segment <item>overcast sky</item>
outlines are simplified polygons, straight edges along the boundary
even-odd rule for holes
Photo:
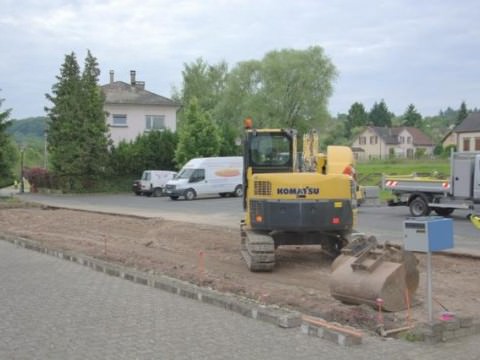
[[[109,70],[115,70],[115,80],[129,81],[129,70],[137,70],[137,80],[146,81],[146,89],[167,97],[171,96],[173,86],[181,87],[183,63],[189,63],[200,57],[213,65],[224,59],[231,69],[239,61],[262,58],[268,51],[286,48],[304,49],[316,45],[322,46],[339,72],[329,104],[330,114],[347,113],[352,103],[359,101],[368,109],[383,98],[391,111],[400,116],[412,102],[423,116],[434,115],[448,106],[457,109],[464,100],[469,108],[480,107],[480,2],[476,0],[400,1],[309,0],[260,0],[115,0],[107,1],[73,0],[0,0],[0,97],[5,99],[0,111],[12,107],[11,119],[45,115],[44,106],[49,105],[43,94],[49,93],[67,53],[75,52],[82,68],[88,48],[98,60],[101,71],[100,84],[109,82]]]

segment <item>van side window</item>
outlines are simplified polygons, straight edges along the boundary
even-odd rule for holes
[[[190,178],[190,181],[188,182],[197,182],[201,181],[205,179],[205,169],[195,169]]]

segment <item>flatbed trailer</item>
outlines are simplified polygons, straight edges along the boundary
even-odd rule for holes
[[[382,179],[382,189],[391,191],[394,199],[388,202],[388,206],[408,206],[412,216],[426,216],[430,214],[432,210],[442,216],[448,216],[456,209],[461,209],[470,210],[478,212],[480,208],[480,152],[469,152],[467,153],[452,153],[451,158],[451,174],[449,179],[439,179],[432,177],[421,177],[414,175],[384,175]]]

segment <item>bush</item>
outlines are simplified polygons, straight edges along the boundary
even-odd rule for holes
[[[49,173],[47,169],[37,167],[24,170],[24,176],[29,182],[31,186],[31,192],[37,192],[39,188],[57,188],[56,184],[55,177]]]

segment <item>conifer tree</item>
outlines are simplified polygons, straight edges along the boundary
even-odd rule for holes
[[[47,99],[54,105],[50,108],[45,108],[48,118],[47,122],[48,130],[48,146],[50,157],[50,163],[55,174],[59,176],[60,182],[65,189],[72,190],[80,187],[81,165],[79,160],[81,156],[80,138],[79,135],[83,122],[83,116],[82,105],[79,100],[81,97],[81,82],[79,65],[73,52],[70,54],[66,55],[60,71],[60,75],[55,78],[59,81],[52,86],[52,95],[46,94]]]
[[[96,60],[89,51],[85,61],[84,71],[80,75],[80,69],[74,53],[65,56],[65,60],[57,77],[58,82],[52,86],[52,94],[46,94],[47,99],[54,105],[50,108],[45,108],[48,116],[48,144],[51,162],[54,173],[59,176],[62,187],[70,191],[76,191],[91,187],[96,179],[105,171],[108,158],[108,127],[106,121],[106,115],[103,109],[104,100],[102,92],[98,85],[99,68]]]
[[[16,157],[16,153],[9,136],[6,132],[7,128],[12,124],[8,120],[10,113],[10,108],[4,111],[0,111],[0,186],[7,185],[13,178],[13,167]],[[5,99],[0,99],[0,108],[4,100]]]
[[[85,176],[93,180],[104,173],[108,159],[108,147],[110,143],[108,132],[108,126],[106,120],[106,114],[104,110],[104,96],[98,84],[98,80],[100,72],[96,58],[88,51],[82,76],[81,83],[81,100],[83,113],[83,121],[81,135],[82,158],[83,172]]]

